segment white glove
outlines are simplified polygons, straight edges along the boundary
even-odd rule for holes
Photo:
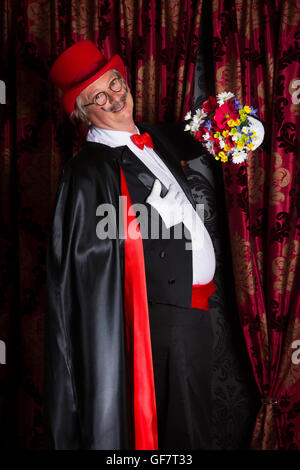
[[[161,182],[157,179],[156,179],[152,188],[151,192],[145,201],[157,210],[163,220],[165,224],[168,229],[173,226],[183,221],[184,211],[184,198],[181,192],[176,191],[174,184],[170,184],[168,192],[164,197],[160,196],[162,187]]]
[[[250,128],[251,130],[256,132],[256,136],[255,134],[252,144],[253,142],[254,146],[251,150],[253,151],[260,146],[263,141],[265,132],[263,124],[257,119],[251,116],[248,116],[248,120],[250,121],[251,126]],[[257,138],[257,140],[254,139]]]

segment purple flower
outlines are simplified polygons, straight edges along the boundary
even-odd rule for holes
[[[235,110],[238,111],[243,108],[242,107],[242,106],[239,100],[237,98],[232,101],[234,106]]]

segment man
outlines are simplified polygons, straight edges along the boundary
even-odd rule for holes
[[[199,145],[180,130],[162,126],[138,125],[133,121],[133,99],[124,78],[125,72],[122,60],[116,54],[108,61],[91,41],[81,41],[68,49],[54,62],[50,76],[63,93],[62,104],[66,113],[79,119],[89,127],[87,142],[79,154],[67,163],[60,180],[47,259],[47,289],[45,406],[50,446],[56,449],[210,449],[210,387],[212,348],[213,341],[208,300],[214,291],[215,256],[211,239],[201,219],[195,211],[195,204],[179,161],[195,158],[200,150]],[[147,208],[147,217],[139,218],[134,208]]]

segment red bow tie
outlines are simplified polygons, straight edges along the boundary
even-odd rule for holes
[[[149,147],[153,149],[154,148],[153,143],[151,137],[148,133],[144,133],[140,135],[139,134],[135,134],[131,136],[131,139],[134,143],[136,145],[141,149],[145,148],[143,147],[145,146]]]

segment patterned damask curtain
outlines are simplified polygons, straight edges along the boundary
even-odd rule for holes
[[[212,448],[219,450],[234,450],[248,447],[260,402],[239,320],[234,289],[234,282],[227,215],[224,197],[224,187],[222,171],[222,166],[204,152],[197,159],[187,162],[186,176],[190,184],[194,199],[199,204],[204,204],[205,210],[204,222],[211,236],[216,256],[216,271],[214,277],[216,291],[210,302],[210,313],[215,340],[214,345],[212,383],[212,397],[213,401],[212,414]],[[196,110],[206,98],[215,93],[214,84],[214,69],[212,31],[212,8],[210,2],[204,2],[202,8],[199,43],[195,75],[194,98],[194,106]]]
[[[235,280],[236,293],[240,317],[254,374],[261,396],[261,405],[253,435],[251,447],[255,449],[300,449],[300,372],[299,355],[294,353],[300,342],[300,258],[300,171],[299,148],[300,105],[299,101],[300,13],[300,0],[212,0],[213,26],[213,45],[216,92],[231,91],[245,104],[253,105],[268,127],[265,142],[243,165],[224,164],[223,171]]]
[[[136,118],[153,122],[180,120],[191,104],[195,59],[199,33],[202,0],[21,0],[1,0],[0,5],[0,45],[1,55],[0,78],[7,84],[7,105],[0,105],[1,197],[1,240],[0,337],[7,345],[7,365],[0,365],[0,445],[35,449],[42,447],[43,343],[45,292],[45,252],[57,182],[62,167],[80,145],[82,136],[74,131],[71,124],[60,108],[57,93],[49,82],[48,72],[56,56],[75,41],[88,38],[94,41],[105,54],[119,53],[127,66],[128,80],[136,102]],[[254,374],[264,402],[258,417],[252,443],[253,448],[300,448],[299,365],[293,358],[295,340],[300,340],[299,269],[299,253],[300,175],[296,131],[299,127],[299,104],[292,102],[295,80],[299,79],[299,0],[211,0],[213,34],[214,78],[216,91],[231,90],[244,102],[259,108],[259,115],[268,125],[268,134],[262,150],[257,150],[247,164],[223,167],[226,200],[235,272],[236,293],[240,315]],[[278,405],[264,403],[266,399],[278,400]],[[220,356],[223,361],[223,372],[228,373],[225,359]]]
[[[0,77],[7,85],[7,105],[0,105],[1,119],[0,131],[1,171],[1,240],[0,339],[7,344],[7,365],[0,364],[0,397],[1,445],[34,449],[42,447],[43,430],[42,421],[43,377],[43,341],[45,294],[45,259],[47,240],[59,175],[67,159],[71,158],[81,144],[84,133],[76,132],[61,109],[57,92],[49,81],[49,70],[55,58],[66,48],[76,41],[87,39],[93,40],[107,57],[117,53],[121,55],[127,67],[127,76],[135,101],[135,116],[137,120],[146,120],[152,122],[180,120],[190,107],[193,94],[193,80],[199,32],[202,0],[0,0],[0,42],[1,54]]]

